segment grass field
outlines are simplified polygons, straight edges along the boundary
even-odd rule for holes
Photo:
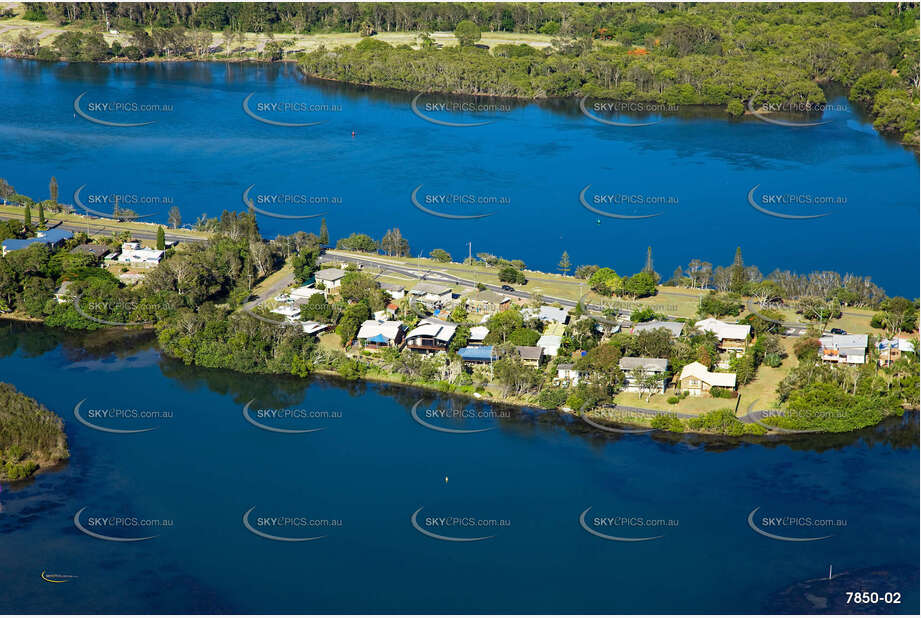
[[[190,230],[180,228],[174,229],[155,223],[117,221],[113,219],[105,219],[69,213],[53,213],[47,212],[46,217],[51,224],[59,221],[69,224],[84,226],[86,231],[91,235],[121,231],[136,232],[147,234],[157,234],[157,228],[162,226],[168,235],[179,238],[202,240],[210,237],[210,233]],[[20,207],[7,205],[0,205],[0,216],[13,217],[20,219],[24,219],[24,209]],[[37,223],[37,208],[32,208],[32,223]]]
[[[314,51],[322,46],[331,49],[341,46],[353,46],[363,39],[358,33],[278,34],[246,33],[241,41],[237,39],[233,41],[234,56],[253,57],[263,51],[266,44],[272,40],[283,44],[286,54]],[[50,21],[34,22],[22,19],[26,7],[21,3],[2,3],[7,7],[13,8],[16,13],[16,17],[0,20],[0,41],[8,43],[17,38],[22,31],[37,37],[41,45],[50,46],[56,36],[67,31],[86,31],[101,30],[98,26],[79,24],[60,26]],[[534,33],[483,32],[479,44],[491,47],[501,44],[528,44],[538,48],[550,47],[553,36]],[[379,32],[373,37],[392,45],[408,45],[418,48],[418,32]],[[437,45],[447,47],[458,45],[454,32],[440,31],[429,34]],[[126,32],[102,32],[104,38],[109,45],[116,41],[125,46],[130,45],[130,35]],[[224,36],[216,31],[213,35],[212,46],[222,48],[218,53],[222,57],[227,55]],[[605,41],[597,43],[604,45],[617,45],[616,42]]]

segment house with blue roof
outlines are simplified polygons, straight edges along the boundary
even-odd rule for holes
[[[58,247],[67,240],[73,238],[73,232],[69,230],[55,229],[39,231],[35,238],[21,239],[7,239],[2,241],[2,255],[5,255],[11,251],[25,249],[35,244],[40,244],[48,246],[51,248]]]
[[[459,349],[457,353],[461,358],[464,364],[490,364],[496,360],[496,355],[494,350],[494,346],[468,346]]]

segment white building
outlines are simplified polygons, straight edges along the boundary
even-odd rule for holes
[[[640,383],[636,377],[637,370],[641,370],[656,377],[656,390],[660,393],[664,393],[666,388],[665,374],[667,370],[668,363],[667,359],[641,357],[622,357],[619,362],[619,368],[624,372],[625,380],[624,390],[630,392],[645,392]]]
[[[699,396],[709,391],[714,387],[718,387],[730,389],[734,389],[736,384],[736,373],[721,373],[711,372],[702,364],[696,361],[687,365],[683,368],[679,379],[681,391],[687,391],[693,396]]]
[[[581,373],[573,368],[573,364],[560,364],[557,368],[557,380],[561,385],[576,386],[579,384]]]
[[[751,326],[746,324],[730,324],[714,318],[707,318],[695,323],[695,327],[699,330],[712,333],[716,336],[719,341],[719,348],[723,350],[738,352],[744,352],[751,332]]]
[[[307,300],[314,295],[319,294],[323,294],[323,290],[320,290],[313,287],[305,286],[301,286],[291,290],[287,295],[290,300],[295,301]]]
[[[165,251],[144,248],[137,242],[127,242],[122,244],[121,252],[116,259],[118,263],[129,264],[137,266],[148,267],[156,266],[161,261]]]
[[[345,276],[346,272],[338,268],[326,268],[316,272],[314,276],[316,281],[323,284],[328,289],[340,287],[342,278]]]
[[[863,334],[855,335],[832,335],[824,336],[819,339],[821,346],[821,357],[823,361],[830,362],[852,364],[864,364],[866,360],[866,354],[868,343],[868,335]]]
[[[400,321],[390,320],[367,320],[362,323],[356,338],[368,347],[381,347],[398,345],[402,341],[403,329],[403,325]]]
[[[545,355],[550,356],[557,356],[559,349],[562,344],[562,337],[555,335],[541,335],[536,344],[538,346],[542,348]]]

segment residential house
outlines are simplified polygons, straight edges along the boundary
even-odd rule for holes
[[[72,281],[63,281],[54,294],[55,297],[58,303],[65,303],[74,298],[74,294],[71,290],[72,285]]]
[[[72,254],[88,254],[92,256],[97,260],[103,260],[110,252],[109,246],[90,243],[84,243],[73,248],[70,252]]]
[[[725,351],[729,351],[737,353],[744,353],[751,333],[751,326],[746,324],[730,324],[714,318],[708,318],[695,323],[695,327],[699,330],[714,334],[719,341],[719,349]]]
[[[542,348],[538,346],[516,346],[516,350],[520,358],[524,364],[533,367],[539,367],[540,365],[543,354]]]
[[[37,232],[35,237],[26,239],[7,239],[0,242],[0,250],[2,250],[2,255],[6,255],[8,252],[27,248],[35,244],[39,244],[54,248],[58,247],[67,240],[73,238],[73,232],[68,230],[54,229]]]
[[[443,285],[424,282],[419,282],[410,290],[410,294],[425,306],[432,307],[443,307],[449,303],[452,299],[452,292],[451,288]]]
[[[549,323],[554,323],[565,324],[569,318],[569,309],[565,308],[560,308],[548,305],[542,305],[538,308],[525,308],[521,313],[525,320],[536,318],[542,322]]]
[[[557,383],[563,386],[577,386],[579,383],[581,375],[580,371],[573,369],[574,365],[570,363],[571,364],[561,364],[557,366]]]
[[[543,349],[543,355],[556,357],[562,344],[562,337],[557,335],[547,335],[545,334],[540,337],[535,345]]]
[[[456,324],[432,318],[427,318],[420,321],[417,326],[406,335],[406,344],[411,350],[422,352],[432,352],[445,351],[453,338],[457,328]]]
[[[667,379],[666,375],[668,366],[668,360],[659,358],[635,357],[622,357],[619,362],[619,367],[625,375],[624,390],[630,392],[646,392],[637,378],[637,373],[641,371],[645,371],[647,375],[655,376],[656,380],[656,390],[660,393],[664,393],[667,386]]]
[[[466,299],[466,305],[469,311],[478,314],[493,313],[506,310],[510,307],[511,302],[509,297],[498,293],[488,289],[474,291]]]
[[[464,365],[481,364],[489,364],[496,360],[496,355],[493,346],[468,346],[459,349],[458,354],[461,358]]]
[[[404,326],[400,321],[390,320],[379,321],[377,320],[366,320],[362,324],[356,337],[365,347],[375,349],[385,347],[391,347],[398,346],[403,340],[403,334]]]
[[[470,334],[468,338],[468,343],[472,345],[482,344],[489,332],[488,328],[484,326],[475,326],[470,328]]]
[[[319,294],[323,294],[323,290],[318,289],[305,285],[292,289],[288,294],[288,298],[292,301],[305,301],[310,299],[314,295]]]
[[[333,325],[329,324],[326,324],[314,321],[301,321],[302,329],[304,333],[311,335],[317,336],[331,329]]]
[[[864,364],[866,360],[866,355],[868,344],[868,335],[864,334],[854,335],[830,335],[824,336],[819,339],[821,346],[821,360],[828,362],[855,364]]]
[[[314,275],[315,281],[318,283],[322,283],[327,290],[331,290],[340,286],[346,271],[338,268],[325,268],[318,271]]]
[[[684,327],[684,323],[669,321],[656,321],[643,322],[634,324],[631,331],[635,334],[647,331],[653,331],[659,329],[664,329],[670,333],[675,338],[680,337]]]
[[[683,367],[679,380],[680,390],[687,391],[694,396],[699,396],[709,391],[714,387],[718,387],[730,389],[734,389],[736,385],[736,373],[723,373],[711,372],[702,364],[696,361]]]
[[[138,241],[123,243],[121,247],[121,253],[116,257],[116,261],[123,264],[128,264],[140,267],[152,267],[157,265],[162,259],[165,251],[143,248]]]
[[[385,291],[390,295],[392,299],[397,300],[402,298],[406,295],[406,290],[404,286],[398,284],[380,283],[380,288]]]
[[[906,338],[898,337],[891,339],[882,339],[877,344],[877,349],[879,353],[879,360],[878,362],[881,367],[887,367],[898,360],[905,353],[915,353],[914,345]]]
[[[290,304],[282,304],[271,310],[271,312],[276,314],[285,316],[287,318],[292,320],[300,316],[300,307]]]

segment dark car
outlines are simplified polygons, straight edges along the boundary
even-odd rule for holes
[[[835,335],[847,335],[847,333],[845,330],[838,328],[831,328],[830,332]]]
[[[501,286],[501,288],[502,290],[510,292],[514,291],[514,289],[512,286],[505,284]]]

